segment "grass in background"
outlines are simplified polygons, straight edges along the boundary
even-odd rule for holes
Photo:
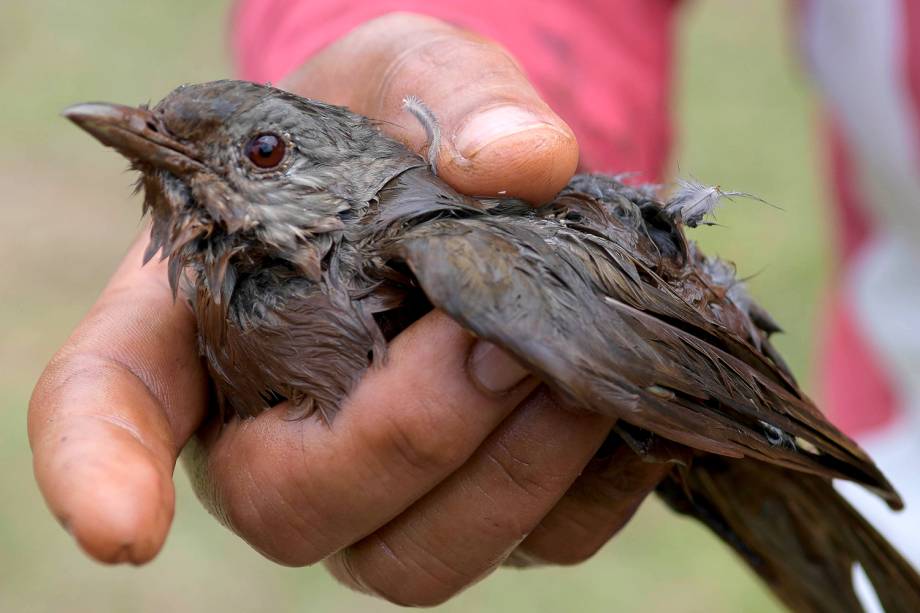
[[[45,362],[90,305],[138,227],[139,200],[130,198],[131,177],[123,173],[124,163],[56,115],[69,103],[97,99],[130,103],[158,99],[176,85],[230,75],[224,36],[227,8],[224,2],[163,0],[141,3],[112,0],[6,0],[0,8],[0,285],[0,464],[6,469],[0,480],[0,610],[5,611],[258,611],[386,611],[393,607],[340,589],[321,569],[285,569],[266,562],[204,513],[179,470],[176,524],[163,552],[154,563],[142,568],[104,568],[87,560],[47,513],[33,482],[25,431],[25,408],[32,385]],[[681,173],[730,188],[753,192],[785,208],[783,213],[753,202],[727,205],[718,217],[723,226],[694,232],[706,249],[738,262],[741,275],[760,273],[750,283],[753,292],[788,329],[779,343],[797,374],[809,380],[816,306],[826,267],[827,238],[819,199],[810,100],[793,60],[782,5],[773,0],[701,0],[686,7],[679,51],[680,75],[677,102],[679,146],[674,159]],[[500,572],[445,606],[443,611],[775,611],[777,607],[727,550],[697,524],[676,518],[653,501],[645,505],[636,520],[595,559],[577,568]]]

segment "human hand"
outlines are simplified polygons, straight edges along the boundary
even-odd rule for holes
[[[435,604],[448,598],[506,560],[572,563],[588,557],[617,531],[664,472],[661,467],[641,464],[631,453],[615,454],[608,470],[583,470],[613,425],[604,417],[561,410],[525,371],[495,347],[478,343],[443,314],[431,313],[393,340],[386,365],[371,370],[354,390],[330,428],[318,420],[285,421],[283,405],[249,421],[233,421],[219,429],[208,417],[207,381],[197,353],[193,316],[182,302],[173,304],[163,264],[139,266],[146,236],[136,243],[91,311],[50,364],[34,391],[28,423],[36,476],[51,509],[90,555],[102,561],[144,563],[162,547],[173,513],[172,470],[184,446],[193,481],[204,503],[220,520],[265,555],[283,564],[302,565],[325,559],[333,573],[348,584],[403,604]],[[368,22],[318,54],[284,85],[293,92],[345,105],[381,121],[382,129],[422,151],[425,132],[400,109],[403,96],[418,95],[438,116],[444,137],[439,155],[440,176],[463,192],[483,195],[502,191],[534,201],[546,200],[565,184],[577,163],[577,146],[569,129],[539,99],[511,58],[495,45],[431,19],[397,13]]]

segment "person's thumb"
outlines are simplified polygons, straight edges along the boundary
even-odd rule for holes
[[[342,105],[381,121],[382,129],[420,153],[426,152],[427,139],[423,125],[404,109],[403,100],[412,95],[430,109],[439,124],[441,136],[437,165],[440,176],[461,192],[481,196],[510,195],[540,204],[562,189],[575,171],[578,159],[578,146],[570,128],[542,101],[513,58],[499,45],[435,19],[407,13],[394,13],[366,22],[313,57],[302,69],[290,77],[283,86],[296,93]]]

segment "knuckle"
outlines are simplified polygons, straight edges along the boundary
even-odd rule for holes
[[[324,556],[318,552],[313,540],[305,532],[291,522],[286,520],[279,521],[271,519],[265,511],[263,503],[254,496],[247,496],[242,499],[230,500],[224,509],[225,515],[219,520],[257,551],[274,562],[289,567],[302,567],[311,565],[321,560]]]
[[[89,419],[108,422],[112,425],[129,434],[150,451],[155,443],[137,425],[148,423],[133,416],[129,418],[122,411],[109,406],[105,412],[95,401],[104,396],[106,387],[111,381],[120,380],[131,384],[138,393],[138,401],[159,402],[149,385],[126,364],[114,358],[92,352],[69,351],[65,349],[52,358],[36,384],[29,402],[30,432],[32,436],[38,435],[39,424],[56,424],[59,429],[61,424],[72,419]],[[44,428],[45,433],[55,432],[56,428]]]
[[[100,374],[112,369],[113,365],[99,356],[69,351],[65,348],[58,352],[46,366],[35,387],[30,403],[33,410],[60,394],[61,390],[70,383],[81,378],[96,377]]]
[[[517,451],[499,439],[496,445],[489,448],[486,452],[489,459],[494,464],[509,483],[530,498],[539,499],[549,496],[555,496],[554,492],[563,492],[568,485],[570,480],[567,476],[553,473],[545,464]]]
[[[446,557],[435,552],[433,548],[421,543],[415,543],[407,550],[391,546],[380,535],[375,535],[358,550],[354,549],[343,552],[342,566],[346,569],[349,582],[394,604],[402,606],[429,607],[440,605],[447,601],[475,581],[477,577],[456,567]]]
[[[416,37],[400,49],[391,59],[382,79],[381,90],[385,97],[401,92],[429,76],[439,74],[461,65],[465,71],[472,71],[471,78],[488,80],[497,87],[506,88],[508,80],[517,84],[519,71],[511,56],[495,43],[450,30],[435,30]],[[441,85],[438,96],[448,97],[462,90],[464,86],[459,82],[450,83],[438,80]],[[452,58],[449,62],[444,58]]]
[[[444,405],[451,403],[450,399],[443,399],[424,393],[413,401],[408,411],[400,411],[400,415],[392,419],[385,433],[385,454],[397,456],[403,463],[418,472],[428,472],[453,468],[465,459],[467,451],[463,436],[458,436],[458,430],[450,415],[455,413]]]
[[[224,483],[220,491],[210,495],[212,512],[216,512],[219,520],[264,555],[281,564],[293,567],[307,566],[320,561],[336,549],[339,542],[338,535],[330,533],[326,523],[321,518],[313,500],[306,495],[295,473],[278,473],[277,468],[257,460],[249,464],[240,464],[238,476],[229,483]],[[258,458],[258,455],[243,453],[244,457]]]
[[[480,56],[484,54],[495,54],[499,48],[494,43],[477,40],[453,32],[440,35],[432,36],[426,40],[420,41],[412,55],[420,62],[433,69],[451,65],[451,61],[446,60],[445,55],[462,58],[473,56]]]
[[[520,547],[527,555],[544,563],[565,566],[579,564],[591,558],[608,542],[615,536],[632,515],[632,509],[610,509],[577,503],[567,505],[557,510],[543,521],[539,527]]]
[[[495,506],[487,514],[482,517],[480,528],[483,539],[492,542],[512,543],[519,542],[527,536],[528,530],[526,519],[522,515],[520,508],[516,506]]]

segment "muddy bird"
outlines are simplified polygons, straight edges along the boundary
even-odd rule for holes
[[[920,611],[920,576],[831,486],[831,479],[847,479],[869,488],[897,509],[902,505],[897,493],[859,446],[830,424],[801,390],[769,339],[780,328],[747,294],[729,264],[701,253],[683,230],[701,224],[725,192],[685,182],[670,200],[660,201],[654,189],[629,186],[608,175],[579,175],[551,202],[535,209],[515,199],[472,198],[458,193],[438,178],[427,161],[381,133],[372,121],[347,110],[247,82],[221,81],[178,88],[153,108],[91,103],[70,107],[64,114],[106,145],[116,148],[138,171],[153,229],[145,258],[166,257],[172,290],[185,292],[197,316],[200,346],[225,416],[252,416],[287,398],[306,415],[330,420],[360,375],[385,353],[387,340],[431,308],[441,309],[470,331],[506,349],[541,379],[563,404],[616,417],[610,444],[627,445],[646,461],[671,463],[673,468],[656,491],[676,510],[697,517],[735,550],[793,611],[837,613],[863,610],[851,583],[854,564],[863,567],[886,611]],[[437,143],[437,124],[419,100],[407,105]]]

